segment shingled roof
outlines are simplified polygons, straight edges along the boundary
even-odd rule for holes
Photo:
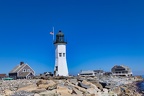
[[[25,66],[27,65],[22,62],[19,62],[21,63],[9,72],[10,73],[16,73],[20,70]]]

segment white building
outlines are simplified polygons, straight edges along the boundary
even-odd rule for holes
[[[95,76],[100,75],[104,75],[105,72],[102,70],[93,70],[95,74]]]
[[[67,41],[66,43],[64,39],[64,35],[60,30],[56,35],[56,39],[54,43],[55,47],[55,63],[54,72],[54,76],[68,76],[68,70],[66,56],[66,47]]]
[[[82,76],[95,76],[95,74],[93,70],[87,70],[85,71],[83,70],[77,75]]]
[[[87,70],[85,71],[83,70],[77,75],[82,76],[97,76],[105,74],[104,73],[104,71],[102,70]]]
[[[112,75],[119,76],[132,76],[132,72],[130,68],[126,66],[120,65],[116,65],[111,69]]]

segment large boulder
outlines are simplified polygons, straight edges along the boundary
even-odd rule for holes
[[[46,89],[44,88],[42,89],[37,89],[30,91],[33,93],[40,93],[46,91]]]
[[[103,93],[108,93],[108,89],[104,88],[103,89]]]
[[[138,80],[142,81],[140,80],[143,80],[142,76],[134,76],[134,78],[136,81]]]
[[[34,96],[34,93],[25,91],[18,91],[13,94],[10,96]]]
[[[133,91],[129,89],[126,89],[125,92],[125,94],[129,96],[133,96]]]
[[[103,86],[98,82],[91,82],[95,85],[96,85],[97,88],[101,90],[103,89]]]
[[[118,94],[119,95],[120,95],[122,91],[121,92],[122,89],[120,87],[116,87],[118,88],[115,88],[112,90],[113,92]],[[125,90],[123,90],[123,91],[124,91]]]
[[[46,88],[46,90],[53,90],[57,88],[57,84],[53,84],[55,85],[51,85]]]
[[[74,86],[74,88],[75,88],[82,92],[82,93],[86,93],[86,89],[78,86]]]
[[[43,79],[40,80],[35,84],[39,87],[40,84],[47,84],[47,80],[41,80]]]
[[[5,91],[4,89],[5,96],[9,96],[14,93],[10,90],[6,89]]]
[[[48,89],[48,88],[56,85],[56,83],[52,80],[42,80],[37,83],[38,88],[43,88]]]
[[[73,91],[69,89],[65,86],[59,86],[58,84],[56,91],[56,93],[60,94],[62,96],[70,96],[72,92]]]
[[[21,91],[26,90],[24,91],[29,91],[29,92],[37,89],[37,87],[34,83],[34,85],[29,85],[18,89],[17,91]]]
[[[77,85],[75,85],[71,83],[68,81],[67,80],[68,86],[72,86],[70,87],[78,90],[82,92],[82,93],[86,93],[86,89],[81,87]]]
[[[78,85],[79,86],[86,89],[90,88],[90,85],[86,85],[81,82],[79,82]]]
[[[86,80],[86,78],[84,77],[78,77],[77,80],[81,82],[84,80]]]
[[[69,82],[75,85],[79,84],[78,83],[77,79],[70,79]]]
[[[92,94],[97,95],[97,90],[93,88],[88,88],[87,91],[88,93],[92,95]]]
[[[82,83],[86,85],[90,85],[91,83],[85,80],[83,80]]]
[[[34,96],[41,96],[38,94],[34,94]]]
[[[75,88],[73,88],[72,91],[72,95],[79,96],[83,96],[83,92],[82,92],[79,90]]]
[[[47,91],[39,93],[40,96],[59,96],[56,92],[56,90],[51,90],[53,91]]]
[[[94,96],[102,96],[102,93],[100,92],[98,92],[97,95]]]
[[[144,95],[137,92],[134,92],[133,96],[142,96]]]
[[[118,96],[117,93],[112,92],[114,91],[109,91],[108,96]]]
[[[83,80],[82,83],[86,85],[89,85],[91,88],[98,89],[96,85],[92,83],[85,80]]]

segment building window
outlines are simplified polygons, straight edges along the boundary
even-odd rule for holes
[[[59,53],[59,57],[62,57],[62,53]]]
[[[23,69],[23,72],[26,72],[26,69]]]
[[[65,53],[63,53],[63,57],[65,57]]]
[[[58,66],[56,66],[56,71],[58,71]]]

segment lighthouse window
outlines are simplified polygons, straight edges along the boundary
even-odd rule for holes
[[[63,53],[63,57],[65,57],[65,53]]]
[[[56,66],[56,71],[58,71],[58,66]]]
[[[62,57],[62,53],[59,53],[59,57]]]

